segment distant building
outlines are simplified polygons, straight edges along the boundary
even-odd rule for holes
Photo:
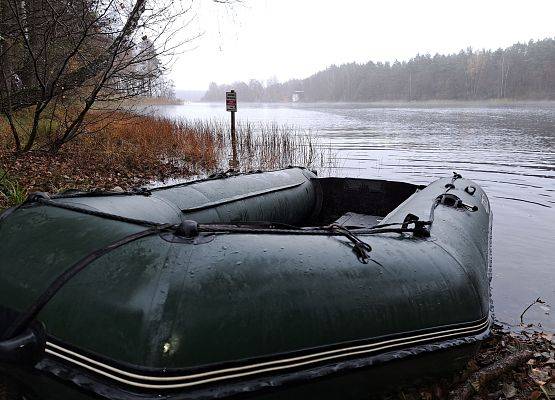
[[[298,102],[304,100],[304,91],[294,91],[291,97],[291,101],[294,102]]]

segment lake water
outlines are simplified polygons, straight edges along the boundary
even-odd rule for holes
[[[493,106],[474,105],[460,106],[380,106],[357,104],[295,104],[287,105],[239,104],[238,119],[260,122],[271,121],[310,130],[333,148],[339,168],[333,171],[333,175],[394,180],[425,184],[439,177],[451,176],[451,171],[456,171],[480,184],[489,196],[494,214],[493,235],[493,294],[496,316],[499,321],[511,325],[517,324],[524,308],[539,297],[548,304],[536,304],[525,314],[525,322],[538,324],[549,330],[555,331],[555,316],[550,312],[555,300],[555,103]],[[229,118],[222,104],[193,103],[184,105],[159,107],[158,113],[171,117],[194,119]]]

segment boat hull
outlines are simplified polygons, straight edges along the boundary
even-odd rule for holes
[[[463,178],[439,180],[420,190],[379,181],[318,179],[305,171],[293,170],[270,177],[276,180],[266,187],[261,174],[232,182],[225,196],[215,180],[178,188],[143,199],[134,197],[60,199],[62,203],[137,218],[153,217],[148,212],[155,202],[167,204],[167,211],[157,211],[158,222],[175,222],[181,212],[205,222],[227,223],[262,218],[287,223],[331,217],[346,202],[351,212],[368,212],[372,203],[383,216],[386,202],[377,201],[395,187],[415,194],[402,196],[380,225],[402,222],[411,214],[423,220],[433,217],[433,224],[424,232],[359,233],[355,236],[372,247],[365,261],[355,251],[353,238],[335,231],[329,234],[290,230],[253,229],[205,232],[187,241],[174,233],[157,233],[126,244],[96,259],[72,279],[43,307],[37,317],[46,336],[44,351],[32,367],[7,368],[39,394],[70,390],[77,396],[101,396],[114,399],[155,397],[171,399],[214,398],[248,394],[258,396],[269,391],[300,393],[320,382],[325,393],[349,375],[364,376],[375,386],[400,373],[397,361],[420,371],[421,377],[433,373],[422,360],[442,354],[445,366],[455,365],[473,353],[474,345],[488,335],[491,321],[489,287],[491,212],[484,192],[474,183]],[[15,255],[0,265],[0,305],[18,314],[28,310],[68,266],[100,247],[145,229],[139,225],[52,206],[35,205],[17,210],[0,224],[0,252]],[[473,209],[436,203],[447,190]],[[331,190],[350,198],[350,202],[326,195]],[[203,192],[202,202],[189,194]],[[356,192],[361,200],[351,201]],[[381,375],[373,372],[380,365]]]

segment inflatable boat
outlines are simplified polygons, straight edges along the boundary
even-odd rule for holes
[[[317,177],[314,173],[298,167],[264,173],[222,174],[194,182],[128,192],[66,192],[57,196],[34,192],[23,205],[5,211],[0,218],[0,370],[11,392],[22,394],[28,399],[201,399],[241,396],[263,398],[321,398],[374,389],[390,379],[421,377],[461,365],[472,355],[480,341],[489,335],[491,322],[489,286],[491,215],[487,194],[475,183],[456,174],[424,186],[380,180]]]

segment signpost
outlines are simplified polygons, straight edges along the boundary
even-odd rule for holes
[[[226,92],[226,110],[230,112],[235,113],[237,110],[237,99],[236,92],[233,90],[229,91],[231,92]]]
[[[238,166],[237,152],[236,141],[235,118],[235,113],[237,110],[237,100],[236,91],[232,90],[226,93],[226,110],[231,113],[231,131],[232,153],[232,159],[230,162],[230,168],[237,168]]]

